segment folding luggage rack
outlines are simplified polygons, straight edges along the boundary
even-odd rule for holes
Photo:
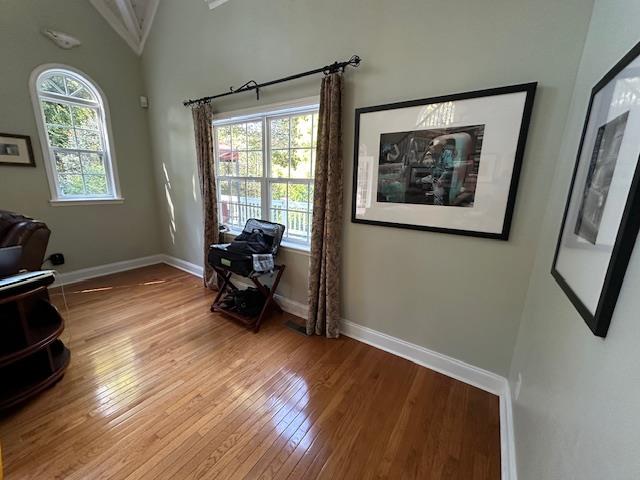
[[[217,244],[210,246],[208,258],[208,262],[222,280],[219,286],[219,290],[211,306],[211,312],[221,312],[258,333],[261,324],[271,307],[281,314],[282,309],[274,297],[286,265],[274,263],[273,270],[262,272],[255,271],[253,267],[253,256],[249,254],[242,254],[226,249],[231,244]],[[232,273],[250,280],[264,297],[264,304],[257,316],[250,317],[225,307],[223,303],[223,295],[228,291],[236,292],[240,290],[231,280]],[[250,233],[256,230],[261,230],[264,234],[272,239],[271,253],[275,260],[285,229],[283,225],[256,219],[249,219],[244,228],[243,232]],[[263,276],[276,274],[271,288],[267,287],[261,280]]]

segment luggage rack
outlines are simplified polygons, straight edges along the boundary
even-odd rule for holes
[[[253,258],[251,254],[240,254],[227,250],[228,244],[210,245],[208,262],[222,280],[219,286],[219,290],[210,308],[211,312],[220,312],[232,318],[257,333],[262,322],[271,309],[275,309],[278,313],[282,313],[282,309],[274,297],[285,269],[285,265],[274,263],[272,271],[258,272],[253,269]],[[223,297],[227,291],[236,292],[241,289],[232,282],[231,278],[234,273],[251,281],[264,298],[264,303],[259,313],[254,316],[247,316],[225,307],[223,303]],[[271,252],[266,252],[276,257],[285,229],[284,225],[257,219],[250,219],[245,223],[244,232],[250,233],[257,229],[272,239]],[[262,281],[263,276],[276,274],[271,288],[267,287]]]
[[[274,295],[283,273],[285,269],[285,265],[274,265],[274,271],[276,274],[275,279],[271,288],[267,288],[260,280],[261,277],[272,274],[269,271],[264,273],[254,272],[247,277],[251,280],[258,290],[265,298],[264,304],[259,314],[254,317],[249,317],[229,309],[222,306],[222,298],[227,290],[237,291],[240,289],[231,281],[232,271],[215,266],[213,267],[216,272],[223,280],[218,292],[211,306],[211,312],[221,312],[248,327],[257,333],[263,320],[271,308],[275,309],[278,313],[282,313],[282,309],[275,299]]]

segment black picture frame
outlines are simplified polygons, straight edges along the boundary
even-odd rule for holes
[[[640,43],[637,43],[593,88],[591,93],[574,168],[565,207],[552,265],[551,274],[583,319],[594,335],[604,338],[607,334],[619,295],[640,228],[640,156],[638,158],[609,262],[595,312],[592,313],[571,287],[569,283],[557,269],[557,264],[567,220],[573,196],[580,193],[576,188],[576,181],[594,102],[595,96],[614,79],[634,60],[640,55]]]
[[[0,137],[19,139],[24,141],[26,145],[29,158],[29,163],[0,161],[0,165],[12,166],[23,167],[36,167],[34,154],[30,136],[26,135],[13,134],[5,133],[0,133]]]
[[[355,110],[354,161],[352,191],[352,200],[351,223],[365,224],[404,229],[408,229],[508,241],[512,222],[519,182],[537,86],[537,81],[520,84],[453,94],[368,107],[359,108]],[[357,218],[356,209],[356,201],[358,177],[358,164],[360,136],[361,115],[372,112],[399,109],[448,102],[452,102],[476,98],[496,96],[524,92],[526,95],[515,155],[506,208],[501,232],[497,233],[460,229],[456,229],[372,220]]]

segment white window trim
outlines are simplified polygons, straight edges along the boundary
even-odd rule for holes
[[[98,84],[87,74],[71,66],[51,63],[38,66],[32,71],[29,81],[29,86],[43,157],[44,164],[49,186],[51,198],[49,202],[52,206],[93,205],[102,204],[120,204],[124,202],[120,187],[113,137],[110,111],[107,98]],[[112,196],[106,197],[83,197],[65,198],[59,196],[56,181],[57,176],[55,171],[54,158],[47,136],[37,84],[40,76],[46,71],[55,69],[65,70],[73,73],[87,80],[96,91],[102,101],[103,121],[106,131],[106,139],[104,147],[108,156],[110,167],[108,172],[113,190]]]
[[[265,117],[284,116],[319,108],[320,96],[312,96],[292,101],[281,102],[214,114],[212,122],[214,127],[265,118]],[[310,253],[310,244],[287,241],[283,238],[281,246],[288,250],[307,255]],[[233,226],[229,225],[227,234],[234,237],[242,232],[242,230]],[[214,141],[214,154],[217,170],[217,145]],[[264,177],[264,184],[269,184],[269,177]],[[269,161],[265,159],[265,164]]]

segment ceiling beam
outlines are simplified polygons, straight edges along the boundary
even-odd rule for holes
[[[120,13],[125,26],[133,37],[139,42],[141,39],[141,31],[140,24],[138,20],[134,9],[130,1],[131,0],[115,0],[116,5]]]
[[[143,21],[141,29],[140,54],[144,49],[144,47],[152,26],[159,4],[160,0],[148,0],[144,15]]]
[[[90,0],[91,3],[107,22],[126,42],[137,54],[140,54],[140,49],[139,38],[134,37],[124,25],[121,18],[116,15],[105,3],[104,0]]]

